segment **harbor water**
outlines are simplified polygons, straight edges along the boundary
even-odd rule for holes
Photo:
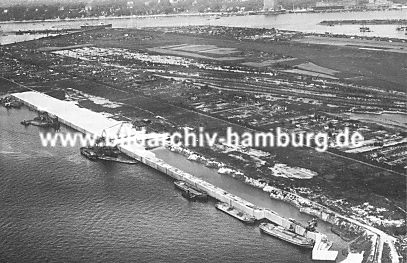
[[[37,114],[25,108],[18,110],[0,109],[0,262],[291,262],[311,262],[311,252],[260,233],[258,227],[248,226],[215,209],[213,202],[203,203],[187,202],[174,187],[172,180],[165,175],[143,165],[128,165],[104,162],[92,162],[79,154],[79,147],[69,148],[43,148],[40,143],[38,127],[25,127],[20,124],[21,120],[33,118]]]

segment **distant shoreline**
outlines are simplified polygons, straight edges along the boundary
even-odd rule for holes
[[[146,18],[173,17],[208,16],[227,16],[252,15],[248,13],[229,13],[213,12],[211,13],[189,13],[171,14],[167,14],[145,15],[137,15],[115,16],[108,16],[90,17],[74,18],[56,19],[34,20],[29,20],[7,21],[1,21],[0,24],[21,23],[27,23],[50,22],[54,22],[85,21],[100,20],[113,19],[117,19]]]
[[[355,19],[353,20],[325,20],[319,23],[322,25],[327,25],[331,26],[336,25],[356,25],[360,24],[369,25],[388,25],[407,24],[407,19],[376,19],[364,20],[366,19],[360,20]]]

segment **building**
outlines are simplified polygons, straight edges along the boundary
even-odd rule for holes
[[[323,0],[322,1],[318,1],[315,5],[316,9],[351,9],[356,7],[360,5],[364,0],[342,0],[338,1],[330,0]]]
[[[314,9],[315,10],[319,11],[328,10],[338,10],[346,8],[341,3],[337,3],[337,1],[318,1],[320,2],[316,2]]]
[[[385,0],[369,0],[367,4],[365,5],[369,8],[389,8],[393,3],[391,1]]]
[[[272,9],[274,10],[275,8],[275,4],[276,6],[275,0],[264,0],[263,10],[268,10]]]

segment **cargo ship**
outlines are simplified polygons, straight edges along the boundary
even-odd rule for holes
[[[182,191],[182,196],[190,200],[195,201],[207,201],[208,197],[207,193],[206,193],[195,188],[191,185],[183,181],[175,181],[174,183],[175,187]]]
[[[215,207],[218,209],[236,218],[246,224],[254,224],[256,220],[254,217],[249,215],[250,214],[245,213],[226,203],[220,202],[215,205]]]
[[[276,237],[280,239],[295,245],[303,247],[312,249],[314,245],[314,241],[311,239],[304,237],[306,236],[299,235],[281,226],[276,225],[271,223],[261,223],[259,227],[261,231],[271,236]]]

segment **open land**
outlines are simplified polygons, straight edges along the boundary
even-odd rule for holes
[[[119,120],[133,121],[137,125],[148,118],[147,128],[152,131],[176,131],[184,126],[193,129],[204,127],[206,131],[215,131],[222,134],[228,126],[241,133],[248,130],[267,131],[280,127],[288,131],[325,131],[333,135],[347,127],[364,135],[365,143],[362,147],[349,149],[334,147],[327,152],[320,153],[311,148],[279,148],[249,149],[219,144],[212,147],[188,149],[190,159],[204,159],[223,172],[243,180],[252,179],[324,205],[335,211],[376,227],[395,237],[405,238],[406,176],[407,156],[406,129],[402,126],[387,125],[351,119],[348,114],[395,112],[406,114],[407,54],[360,49],[359,44],[342,46],[325,44],[303,43],[295,33],[272,30],[250,30],[238,28],[210,27],[185,27],[148,30],[118,29],[98,30],[48,38],[1,47],[0,72],[1,95],[30,89],[46,93],[57,98],[74,101],[81,106],[100,112]]]

